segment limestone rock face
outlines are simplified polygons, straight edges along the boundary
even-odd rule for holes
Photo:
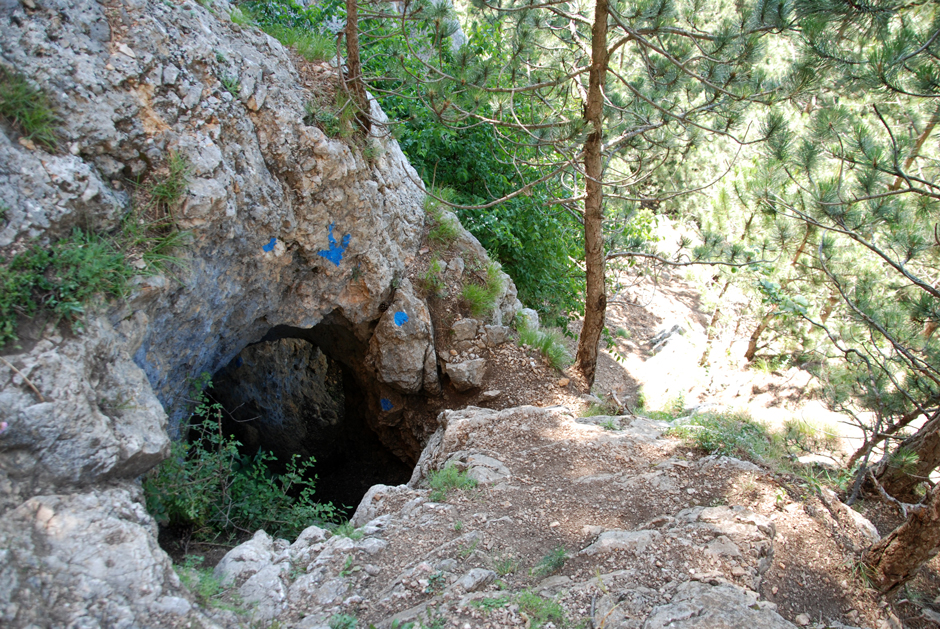
[[[430,355],[433,359],[433,330],[429,311],[424,301],[416,297],[409,280],[403,280],[395,293],[395,298],[380,320],[370,341],[367,363],[374,369],[378,380],[391,386],[403,393],[417,393],[423,389],[434,393],[439,387],[436,363],[427,364],[426,358]]]
[[[794,629],[795,625],[787,621],[776,612],[776,606],[765,601],[760,601],[755,593],[730,584],[711,585],[703,582],[691,581],[683,584],[678,588],[670,603],[656,608],[644,624],[642,629],[695,629],[707,627],[759,627],[769,629]]]
[[[414,261],[424,227],[423,188],[398,146],[382,128],[383,112],[373,103],[372,117],[378,121],[367,158],[357,144],[331,138],[304,120],[312,82],[334,82],[336,73],[327,64],[298,66],[298,58],[260,30],[233,24],[227,0],[214,0],[211,11],[197,3],[76,0],[0,2],[0,58],[4,66],[42,87],[58,117],[59,148],[53,153],[21,137],[6,122],[0,128],[0,194],[7,209],[0,225],[0,247],[5,255],[33,240],[46,245],[78,228],[103,233],[117,229],[136,203],[128,181],[157,182],[174,155],[188,163],[189,183],[172,219],[189,234],[189,245],[175,252],[181,262],[172,274],[134,278],[134,292],[120,305],[85,316],[80,333],[66,336],[49,328],[22,339],[22,348],[6,347],[0,372],[0,492],[0,623],[4,626],[148,627],[215,626],[182,592],[165,554],[156,544],[154,523],[145,512],[136,479],[168,455],[169,435],[177,438],[192,378],[219,371],[247,347],[282,329],[299,336],[322,325],[319,337],[362,364],[377,322],[393,351],[376,342],[376,371],[384,377],[368,395],[380,435],[400,456],[420,450],[423,431],[402,416],[406,394],[438,387],[430,321],[424,303],[395,285]],[[514,287],[507,280],[493,322],[509,321],[519,306]],[[277,585],[281,575],[268,571],[244,595]],[[395,312],[409,313],[408,338],[396,337]],[[462,231],[460,246],[486,256],[478,242]],[[259,618],[274,615],[288,596],[286,591]],[[396,366],[386,358],[404,348],[409,352]],[[239,85],[235,96],[222,81]]]

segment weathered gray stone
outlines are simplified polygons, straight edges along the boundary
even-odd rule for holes
[[[516,326],[518,329],[529,328],[533,328],[537,329],[540,325],[538,312],[529,308],[521,308],[516,314]]]
[[[461,362],[447,363],[445,369],[446,373],[450,378],[451,384],[459,391],[465,391],[482,386],[486,368],[486,363],[485,359],[479,358]]]
[[[238,593],[244,602],[249,604],[252,620],[256,622],[268,621],[274,618],[285,609],[287,600],[287,590],[282,579],[288,568],[287,562],[274,565],[268,565],[249,577],[238,589]]]
[[[485,326],[486,338],[486,345],[489,347],[495,347],[507,342],[510,337],[510,329],[506,326],[500,326],[489,325]]]
[[[473,568],[455,582],[455,587],[461,589],[465,592],[474,592],[484,587],[495,580],[496,574],[494,571],[480,568]]]
[[[680,585],[669,604],[656,607],[643,625],[643,629],[688,629],[733,628],[796,629],[794,625],[783,618],[775,611],[776,606],[768,602],[760,601],[756,593],[730,584],[711,585],[693,580]]]
[[[437,387],[437,374],[436,365],[431,369],[426,370],[426,358],[430,348],[433,354],[433,331],[429,312],[425,303],[414,295],[410,282],[404,279],[396,292],[395,299],[382,317],[371,340],[367,361],[375,370],[377,379],[405,393],[418,393],[424,386]]]
[[[213,572],[214,576],[220,580],[223,585],[228,586],[234,585],[239,586],[249,578],[276,563],[282,563],[286,566],[290,559],[286,540],[276,540],[272,538],[263,530],[258,530],[250,540],[237,546],[227,553],[216,566]]]
[[[480,322],[474,319],[468,319],[457,320],[452,326],[453,339],[456,341],[465,341],[474,339],[478,332],[480,326]]]
[[[632,550],[639,555],[645,553],[649,545],[659,541],[662,536],[658,531],[651,531],[647,530],[633,531],[612,530],[602,533],[592,544],[580,551],[582,555],[592,555],[612,552],[619,550]]]

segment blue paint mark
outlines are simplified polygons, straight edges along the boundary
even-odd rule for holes
[[[351,234],[347,234],[343,236],[341,244],[337,245],[336,241],[333,235],[334,223],[329,224],[329,250],[320,250],[318,254],[334,263],[338,267],[342,259],[344,252],[348,246],[351,238]]]
[[[394,407],[393,403],[387,398],[381,398],[380,402],[382,410],[386,412],[391,411]]]
[[[403,311],[397,311],[394,316],[394,321],[397,326],[402,326],[409,319],[407,314]]]
[[[237,356],[233,365],[237,368],[241,367],[242,366],[244,361],[243,360],[241,356]]]
[[[272,237],[268,244],[267,244],[262,247],[263,251],[267,252],[271,252],[275,247],[278,240],[274,237]]]

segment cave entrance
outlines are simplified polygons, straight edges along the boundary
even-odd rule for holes
[[[362,366],[364,348],[348,328],[327,322],[309,330],[281,326],[273,329],[259,342],[247,347],[225,367],[213,376],[212,397],[224,406],[223,430],[243,444],[242,454],[253,455],[260,450],[272,452],[282,466],[295,455],[315,458],[316,497],[319,502],[332,502],[335,507],[350,517],[369,487],[375,484],[397,485],[409,481],[413,465],[405,462],[417,453],[393,453],[370,426],[366,374]]]

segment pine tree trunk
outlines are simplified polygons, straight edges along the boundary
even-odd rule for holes
[[[605,264],[606,260],[602,231],[603,209],[603,194],[601,182],[603,175],[603,86],[607,71],[607,32],[608,0],[596,0],[594,20],[592,27],[592,64],[589,75],[589,88],[584,110],[585,120],[593,130],[585,144],[585,158],[586,192],[584,219],[585,240],[586,288],[585,318],[578,345],[577,360],[578,366],[588,385],[592,387],[594,380],[600,339],[604,326],[606,306]]]
[[[357,109],[356,118],[364,132],[368,134],[371,128],[371,121],[369,116],[370,108],[365,86],[362,79],[361,63],[359,51],[358,30],[358,9],[357,0],[346,0],[347,20],[345,33],[347,53],[346,63],[348,74],[345,83]]]
[[[707,365],[710,353],[711,345],[717,335],[716,330],[721,311],[722,300],[731,283],[729,279],[724,285],[718,297],[718,301],[707,329],[707,336],[704,350],[698,365],[703,367]]]
[[[753,361],[757,350],[760,337],[767,328],[774,315],[776,308],[774,308],[762,318],[760,322],[753,332],[749,340],[749,344],[744,356],[747,361],[749,362]]]
[[[911,513],[906,521],[869,549],[864,556],[864,563],[868,566],[874,587],[888,595],[893,595],[908,580],[913,577],[922,565],[936,555],[940,545],[940,484],[930,490],[927,503]]]
[[[890,466],[887,459],[881,464],[875,474],[878,481],[889,495],[897,499],[909,503],[918,502],[920,498],[915,491],[917,487],[927,479],[930,473],[940,465],[940,414],[936,414],[913,435],[900,444],[898,448],[904,448],[916,453],[918,457],[916,465],[906,471],[899,468]]]

